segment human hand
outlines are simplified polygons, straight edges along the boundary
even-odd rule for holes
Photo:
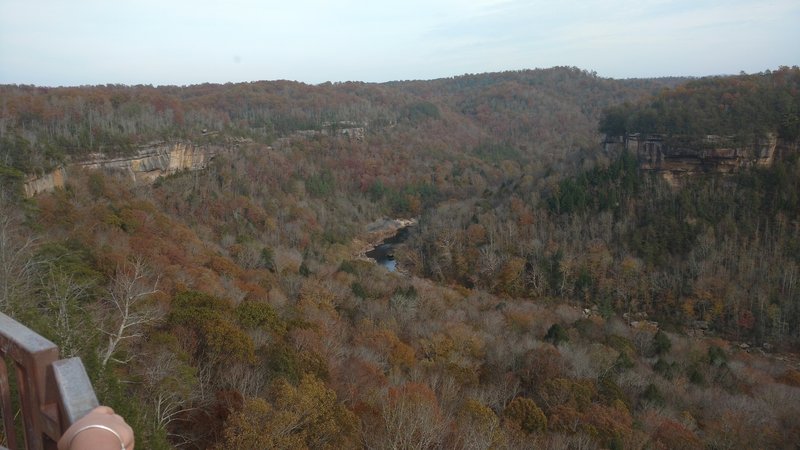
[[[115,414],[111,407],[101,406],[96,408],[70,426],[58,442],[58,450],[134,450],[134,438],[133,431],[120,415]]]

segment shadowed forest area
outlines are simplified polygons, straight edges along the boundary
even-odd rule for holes
[[[332,448],[547,448],[673,449],[792,448],[800,438],[800,68],[729,77],[612,80],[570,67],[377,84],[357,82],[313,85],[287,81],[152,87],[115,85],[60,88],[0,85],[0,309],[59,345],[63,356],[81,356],[100,400],[122,414],[136,431],[138,449]],[[641,171],[635,152],[603,148],[603,138],[656,132],[668,139],[698,141],[709,135],[725,136],[742,149],[768,135],[776,141],[775,161],[725,174],[707,172],[670,184],[656,171]],[[89,158],[126,156],[159,141],[223,147],[204,170],[180,172],[149,183],[74,165]],[[396,254],[399,273],[358,258],[354,242],[364,236],[369,224],[386,217],[420,219]],[[31,197],[24,196],[25,181],[64,166],[66,186]]]

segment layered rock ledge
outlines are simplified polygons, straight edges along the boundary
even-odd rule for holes
[[[43,175],[30,175],[24,185],[25,196],[31,197],[43,192],[51,191],[57,188],[63,188],[68,178],[69,168],[78,167],[93,170],[99,170],[128,177],[134,182],[148,184],[160,177],[174,174],[186,170],[190,171],[201,170],[207,167],[208,163],[227,147],[202,145],[196,145],[190,142],[159,142],[140,148],[134,155],[115,157],[110,157],[101,153],[97,153],[90,155],[89,159],[59,167],[52,171]]]

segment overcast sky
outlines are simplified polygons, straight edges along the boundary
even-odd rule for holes
[[[615,78],[748,73],[800,64],[800,0],[394,0],[332,0],[260,0],[0,0],[0,83],[34,84],[51,86],[116,83],[162,85],[285,79],[314,83],[329,81],[380,81],[439,78],[464,74],[568,65],[595,71],[602,76]]]

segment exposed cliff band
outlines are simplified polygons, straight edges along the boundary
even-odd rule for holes
[[[161,143],[148,146],[139,150],[136,155],[121,157],[108,157],[103,154],[93,154],[90,160],[75,163],[60,167],[49,173],[39,176],[29,176],[24,185],[25,196],[30,197],[59,188],[63,188],[68,177],[68,170],[73,167],[81,167],[92,170],[101,170],[108,173],[121,174],[128,177],[134,182],[150,184],[159,177],[170,175],[185,170],[193,171],[205,169],[208,164],[223,148],[215,146],[198,146],[188,142],[176,142],[174,143]]]
[[[674,184],[680,177],[704,173],[734,173],[744,168],[758,166],[771,167],[776,159],[784,158],[789,154],[797,151],[797,142],[790,143],[780,139],[774,134],[766,134],[750,143],[744,144],[736,142],[733,138],[714,135],[709,135],[699,139],[691,139],[679,137],[668,137],[658,134],[629,133],[623,136],[607,136],[604,144],[606,151],[624,149],[636,155],[641,170],[659,173]]]

